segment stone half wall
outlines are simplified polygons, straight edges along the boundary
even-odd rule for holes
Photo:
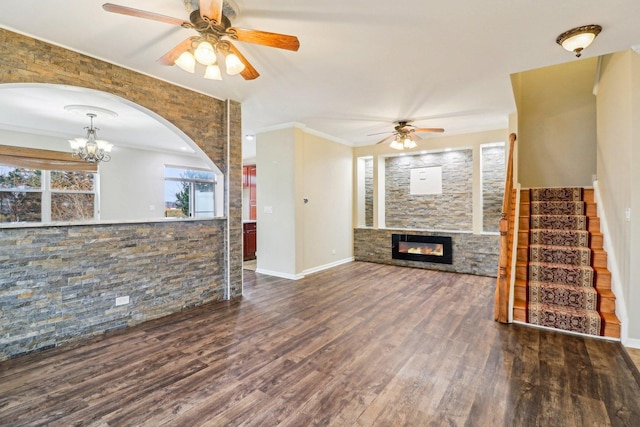
[[[356,261],[362,261],[428,269],[495,277],[497,272],[499,252],[499,235],[476,234],[444,231],[440,232],[400,229],[381,229],[355,228],[354,233],[354,257]],[[391,234],[409,234],[427,236],[452,236],[453,256],[453,265],[392,259]]]
[[[223,265],[224,249],[222,245],[214,246],[207,242],[224,240],[225,220],[203,220],[63,227],[50,226],[44,227],[3,229],[0,236],[0,361],[52,347],[75,340],[130,326],[210,301],[222,300],[226,289]],[[115,306],[116,297],[129,296],[130,304]]]

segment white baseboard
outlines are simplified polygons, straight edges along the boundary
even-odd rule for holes
[[[636,339],[628,338],[627,339],[624,343],[624,346],[627,347],[631,348],[640,349],[640,339]]]
[[[257,268],[255,273],[263,274],[271,276],[278,277],[291,280],[298,280],[303,278],[306,276],[303,274],[293,275],[288,273],[284,273],[275,271],[268,270]]]
[[[255,273],[263,274],[286,279],[293,280],[299,280],[303,278],[307,275],[335,267],[344,264],[354,261],[354,257],[350,257],[327,264],[319,266],[304,270],[301,274],[292,275],[292,274],[268,270],[257,268]]]
[[[594,335],[571,331],[564,330],[556,328],[547,327],[547,326],[538,325],[516,320],[514,320],[513,324],[517,324],[533,328],[538,329],[546,330],[551,332],[560,333],[588,338],[590,338],[608,341],[614,341],[618,343],[619,339],[610,337]]]
[[[354,261],[354,257],[351,257],[340,260],[327,264],[307,269],[303,271],[303,275],[306,275],[314,273],[335,267],[344,264]]]
[[[625,300],[621,285],[620,273],[618,267],[618,263],[615,254],[612,249],[610,239],[611,239],[606,216],[602,207],[603,206],[598,185],[598,181],[594,181],[593,185],[594,191],[595,201],[597,205],[597,213],[600,220],[600,228],[604,238],[603,246],[607,254],[608,263],[607,267],[611,273],[611,288],[616,297],[616,302],[615,307],[617,316],[621,322],[621,341],[624,346],[632,346],[627,343],[630,341],[636,341],[640,342],[640,340],[629,339],[628,334],[628,318]]]

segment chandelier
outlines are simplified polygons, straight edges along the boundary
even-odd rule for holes
[[[225,66],[225,70],[228,75],[235,75],[240,73],[245,69],[245,65],[236,54],[230,51],[230,43],[224,40],[219,40],[215,37],[210,35],[192,39],[191,44],[191,48],[183,52],[175,61],[175,65],[190,73],[195,73],[196,62],[206,67],[203,78],[217,80],[222,80],[221,70],[217,62],[217,55],[218,53],[224,56]]]
[[[90,126],[85,128],[87,132],[84,138],[79,137],[69,140],[70,145],[73,152],[73,157],[78,157],[83,160],[91,163],[108,162],[111,158],[110,154],[113,145],[104,140],[97,139],[97,132],[99,128],[93,126],[93,120],[98,114],[91,112],[86,114],[90,119]]]
[[[390,144],[390,147],[399,150],[416,148],[417,144],[413,141],[408,133],[398,133],[395,138]]]

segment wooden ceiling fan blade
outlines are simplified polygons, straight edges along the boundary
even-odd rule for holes
[[[200,10],[200,14],[203,19],[207,18],[212,21],[219,25],[222,21],[223,0],[200,0],[199,3]]]
[[[393,135],[390,135],[377,142],[376,145],[379,144],[383,143],[395,137],[395,134],[391,134]]]
[[[222,52],[225,57],[230,53],[235,54],[245,66],[244,70],[239,74],[246,80],[252,80],[257,78],[261,75],[257,71],[238,49],[232,44],[226,41],[229,45],[229,49]]]
[[[380,132],[366,135],[369,136],[374,136],[378,135],[387,134],[393,133],[394,132],[387,131],[385,132]]]
[[[298,38],[294,36],[276,33],[272,33],[263,31],[233,27],[228,27],[227,32],[232,39],[244,42],[257,44],[277,48],[293,51],[297,51],[299,49],[300,45]]]
[[[152,20],[179,26],[192,26],[191,23],[180,19],[154,13],[132,8],[108,3],[103,4],[103,9],[108,12],[116,13],[136,17]]]
[[[198,38],[197,36],[193,36],[188,38],[183,41],[157,60],[160,64],[169,66],[174,65],[175,62],[181,54],[191,48],[192,42]]]
[[[439,133],[444,132],[444,129],[442,128],[417,128],[413,131],[416,132],[426,133],[428,132],[435,133]]]

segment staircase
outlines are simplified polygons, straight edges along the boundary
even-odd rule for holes
[[[607,255],[603,248],[603,241],[592,188],[535,188],[521,190],[513,319],[517,321],[569,331],[614,338],[620,338],[620,322],[615,314],[615,296],[611,290],[611,275],[607,268]]]

